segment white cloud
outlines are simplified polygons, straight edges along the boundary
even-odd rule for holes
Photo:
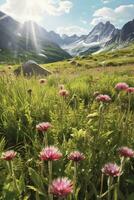
[[[86,34],[90,31],[89,30],[78,26],[71,26],[67,27],[61,27],[57,28],[57,31],[55,31],[61,35],[66,34],[70,36],[76,34],[80,36],[81,35]]]
[[[102,3],[106,4],[112,1],[110,0],[101,0],[102,2]]]
[[[81,23],[85,24],[89,23],[85,20],[81,19],[81,21],[80,19]]]
[[[51,2],[51,4],[49,1],[47,12],[49,13],[47,14],[53,15],[57,15],[57,16],[61,15],[65,13],[69,13],[71,8],[72,8],[73,5],[71,1],[66,1],[68,0],[64,1],[60,1],[58,5],[56,5],[56,4]]]
[[[33,20],[37,22],[39,22],[45,14],[56,16],[59,16],[66,13],[69,13],[73,5],[71,1],[67,0],[63,1],[57,0],[58,1],[52,0],[6,0],[6,2],[0,6],[0,10],[1,10],[7,14],[22,22],[28,20]]]
[[[127,22],[133,19],[134,17],[134,4],[131,4],[127,5],[122,5],[114,9],[106,7],[104,7],[95,11],[95,13],[93,15],[93,19],[91,23],[93,25],[95,25],[100,22],[104,22],[109,21],[118,27],[121,27],[122,26]]]

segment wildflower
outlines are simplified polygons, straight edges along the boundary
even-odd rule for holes
[[[134,157],[134,151],[131,149],[127,147],[121,147],[121,149],[120,147],[118,151],[120,155],[121,156],[128,158]]]
[[[48,122],[41,122],[43,123],[38,123],[40,124],[36,125],[36,129],[39,131],[44,132],[48,130],[51,126],[52,125]]]
[[[72,180],[69,180],[66,176],[65,178],[61,178],[55,179],[52,183],[50,187],[50,190],[52,194],[58,197],[65,197],[73,192],[73,185],[71,181]]]
[[[11,69],[13,68],[10,66],[8,66],[9,71]]]
[[[110,96],[101,94],[97,96],[96,99],[97,101],[101,102],[105,102],[106,103],[110,101],[111,101],[111,100]]]
[[[54,161],[59,160],[62,156],[62,155],[58,148],[57,148],[53,146],[49,146],[51,147],[47,147],[45,148],[41,151],[39,156],[41,160],[48,161]]]
[[[48,82],[47,81],[46,79],[40,79],[39,82],[40,84],[44,84]]]
[[[134,87],[129,87],[128,89],[127,87],[127,91],[126,89],[127,93],[134,93]]]
[[[27,92],[31,97],[32,91],[32,89],[28,89]]]
[[[116,83],[115,89],[118,90],[127,90],[129,86],[128,85],[128,84],[121,82],[117,84]]]
[[[120,176],[120,168],[117,164],[113,163],[108,163],[107,165],[106,163],[102,169],[102,173],[106,174],[104,175],[115,177]]]
[[[79,151],[75,151],[71,153],[70,154],[68,157],[68,159],[74,161],[74,162],[78,162],[85,159],[85,157],[82,152],[81,154]]]
[[[3,153],[2,154],[2,159],[8,161],[13,160],[16,156],[17,153],[13,150],[8,150],[10,151],[7,151]]]
[[[101,93],[99,91],[95,91],[93,94],[94,97],[96,97]]]
[[[59,95],[65,97],[66,97],[70,94],[69,93],[67,90],[63,89],[62,88],[59,92]]]
[[[59,84],[59,89],[61,90],[65,90],[63,89],[65,88],[63,84],[61,84],[60,86]]]

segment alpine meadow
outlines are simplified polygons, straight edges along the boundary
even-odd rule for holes
[[[106,0],[87,0],[83,1],[79,0],[22,0],[0,0],[0,171],[0,200],[134,200],[134,14],[134,0]]]

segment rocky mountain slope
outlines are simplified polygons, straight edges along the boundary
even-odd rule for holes
[[[121,47],[127,43],[134,41],[134,20],[133,20],[131,21],[130,21],[123,26],[121,30],[117,29],[109,22],[103,23],[101,22],[94,27],[93,29],[87,36],[80,40],[76,41],[73,43],[64,47],[66,51],[73,55],[84,54],[88,54],[93,53],[97,51],[109,49],[111,49],[111,45],[114,48],[118,47],[122,46]]]
[[[43,28],[36,24],[32,22],[28,22],[23,25],[16,21],[14,19],[2,12],[0,12],[0,19],[1,17],[0,24],[0,47],[1,51],[0,54],[7,54],[7,51],[9,55],[20,57],[20,59],[25,59],[25,57],[27,57],[32,60],[32,57],[36,57],[36,60],[40,62],[48,62],[61,60],[66,58],[70,58],[70,55],[66,52],[55,42],[51,41],[51,38],[48,37],[48,32]]]
[[[119,45],[125,42],[125,43],[128,42],[134,41],[134,20],[130,21],[123,26],[121,30],[117,30],[119,31],[113,36],[111,40],[106,43],[106,47],[107,46],[114,43]]]
[[[0,11],[0,42],[1,56],[4,50],[8,51],[8,53],[19,57],[21,60],[26,58],[33,59],[33,56],[37,61],[46,62],[51,62],[68,58],[70,58],[70,55],[74,56],[77,55],[89,54],[107,49],[116,48],[117,46],[121,46],[134,40],[134,20],[131,21],[125,24],[120,30],[118,29],[108,21],[109,22],[103,23],[101,22],[94,27],[89,33],[88,35],[79,36],[75,34],[71,36],[65,35],[60,36],[60,35],[53,31],[47,31],[42,27],[35,23],[31,21],[25,22],[23,25],[13,19]]]

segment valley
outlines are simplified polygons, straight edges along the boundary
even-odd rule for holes
[[[72,1],[68,0],[62,1],[56,0],[25,0],[21,1],[15,0],[2,0],[0,15],[0,171],[0,200],[134,200],[134,78],[134,21],[133,16],[134,4],[120,5],[114,9],[118,2],[111,0],[99,0],[93,1]]]
[[[69,36],[64,34],[62,36],[53,31],[48,31],[36,23],[32,21],[28,21],[23,24],[21,24],[9,16],[2,12],[0,12],[0,16],[2,19],[0,22],[0,62],[2,63],[6,62],[14,64],[20,62],[24,62],[28,60],[34,60],[39,63],[48,63],[67,59],[72,57],[84,55],[88,55],[96,52],[111,51],[118,48],[121,49],[129,44],[134,41],[134,20],[130,21],[123,26],[121,30],[118,29],[108,21],[105,23],[100,22],[90,31],[88,35],[83,35],[79,36],[75,35]]]

